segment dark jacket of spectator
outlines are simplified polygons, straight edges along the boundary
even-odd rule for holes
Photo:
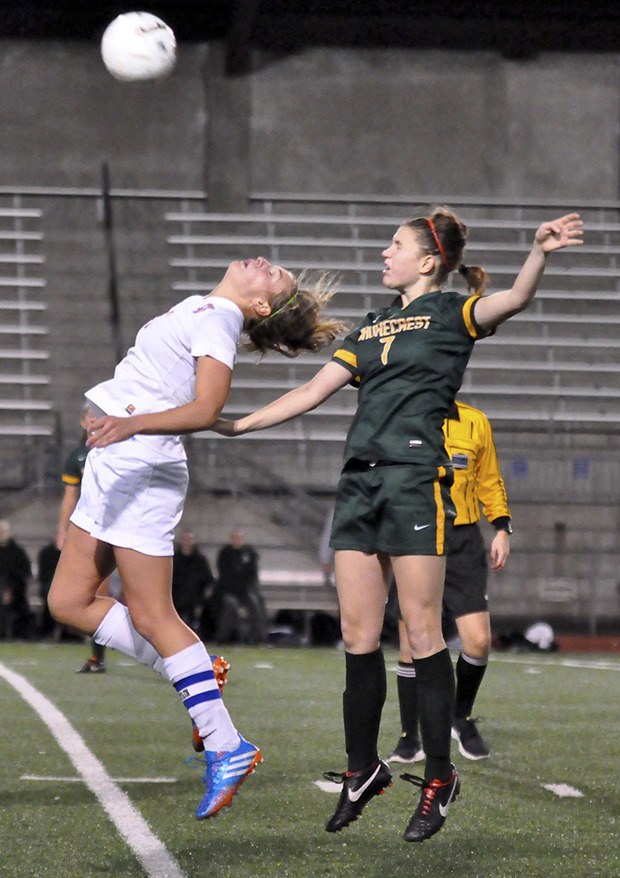
[[[259,583],[258,554],[254,547],[245,543],[239,531],[232,531],[230,537],[230,542],[220,549],[217,560],[218,576],[218,591],[223,591],[236,596],[242,600],[249,592],[257,589]]]
[[[186,623],[193,627],[205,604],[209,588],[213,582],[213,575],[207,558],[196,546],[194,534],[188,530],[184,530],[181,534],[175,548],[173,563],[173,579],[172,584],[173,600],[178,613]]]
[[[6,521],[0,521],[0,609],[3,632],[4,636],[26,638],[30,636],[31,620],[32,616],[27,596],[27,586],[32,572],[29,558],[25,550],[10,535],[10,524]]]

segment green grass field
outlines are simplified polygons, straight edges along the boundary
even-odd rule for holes
[[[344,770],[340,706],[343,681],[343,655],[335,649],[228,648],[225,653],[232,665],[224,698],[241,733],[262,746],[264,762],[245,784],[232,807],[210,821],[196,822],[192,813],[203,792],[199,772],[183,762],[191,752],[189,719],[170,687],[159,677],[110,653],[106,675],[75,675],[86,654],[85,645],[1,644],[0,664],[26,679],[64,714],[112,778],[176,778],[172,783],[118,781],[187,878],[307,878],[319,876],[462,878],[610,878],[620,874],[617,828],[618,804],[620,658],[616,657],[495,655],[478,698],[477,713],[486,718],[481,728],[493,750],[492,758],[475,764],[454,755],[461,772],[462,791],[442,832],[422,845],[408,844],[400,838],[417,800],[416,789],[397,778],[385,796],[372,800],[359,821],[335,836],[323,830],[338,797],[316,786],[324,770]],[[0,677],[0,731],[3,755],[0,794],[0,875],[4,878],[86,878],[142,876],[145,871],[87,785],[63,779],[78,777],[75,767],[33,709],[4,677]],[[380,746],[385,754],[394,746],[399,732],[395,677],[391,671]],[[583,793],[582,797],[558,797],[543,784],[567,784]],[[388,668],[395,667],[396,652],[386,651]],[[150,872],[157,878],[166,878],[166,870]]]

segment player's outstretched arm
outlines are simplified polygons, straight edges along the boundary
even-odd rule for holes
[[[532,248],[511,289],[483,297],[476,303],[475,314],[476,321],[484,329],[493,328],[515,314],[527,308],[534,296],[545,268],[547,254],[554,251],[583,243],[583,223],[578,213],[571,213],[555,220],[543,223],[536,232]]]
[[[350,372],[331,360],[308,382],[296,388],[264,407],[249,415],[237,420],[218,419],[211,428],[215,432],[227,436],[235,436],[268,428],[292,419],[317,407],[352,379]]]

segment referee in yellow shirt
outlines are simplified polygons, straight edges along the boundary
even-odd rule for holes
[[[446,449],[454,469],[454,482],[451,493],[457,514],[448,550],[444,596],[444,612],[455,620],[462,646],[456,667],[457,687],[452,737],[458,741],[460,754],[471,760],[485,759],[490,755],[489,747],[478,731],[475,720],[471,716],[475,699],[487,667],[491,641],[490,619],[487,594],[488,566],[485,547],[479,523],[481,510],[496,530],[489,553],[491,571],[499,571],[504,567],[510,552],[511,517],[504,483],[499,466],[490,422],[483,412],[457,401],[443,424]],[[418,717],[415,672],[402,621],[399,626],[400,648],[397,681],[402,731],[398,744],[387,760],[394,762],[416,762],[425,758],[418,736]]]

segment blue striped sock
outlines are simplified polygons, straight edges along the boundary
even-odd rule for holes
[[[235,750],[239,745],[239,737],[221,697],[210,659],[204,644],[198,642],[174,655],[164,659],[164,673],[176,690],[205,743],[205,749],[214,750]]]
[[[190,708],[194,708],[210,701],[221,699],[221,695],[215,679],[214,671],[211,669],[184,676],[173,682],[174,687],[180,695],[184,705],[188,711],[192,715]]]

